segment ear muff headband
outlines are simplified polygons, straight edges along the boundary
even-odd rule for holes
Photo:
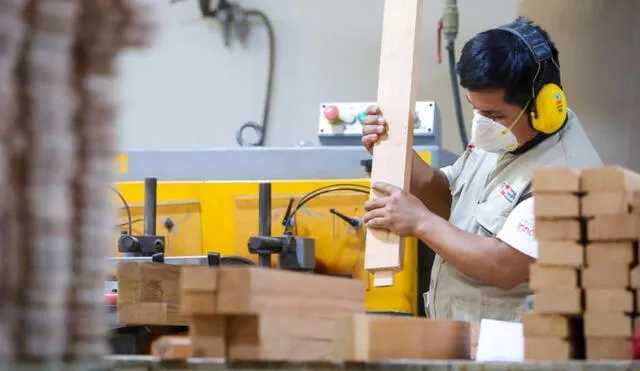
[[[551,47],[543,35],[534,27],[532,23],[520,18],[509,24],[500,27],[497,29],[509,32],[523,41],[535,59],[538,65],[538,69],[532,83],[532,88],[533,106],[531,112],[531,122],[534,129],[546,134],[552,134],[559,130],[565,122],[567,115],[567,106],[565,93],[558,85],[550,83],[543,85],[539,92],[535,92],[536,81],[539,76],[543,62],[550,60],[557,66],[556,62],[554,61]]]

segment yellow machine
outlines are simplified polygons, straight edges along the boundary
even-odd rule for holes
[[[363,205],[368,198],[366,193],[347,190],[357,185],[366,191],[370,183],[368,178],[355,179],[315,180],[272,180],[272,236],[283,235],[284,227],[281,222],[291,198],[298,200],[313,190],[334,185],[347,184],[352,185],[346,190],[331,191],[314,198],[297,212],[294,235],[315,239],[316,272],[321,273],[350,275],[369,282],[367,294],[367,310],[413,314],[418,314],[418,240],[406,239],[404,270],[398,273],[394,287],[373,288],[371,275],[363,270],[363,256],[365,237],[364,227],[358,228],[352,226],[330,211],[336,211],[348,217],[361,217],[364,213]],[[258,235],[258,181],[158,181],[157,193],[156,234],[165,237],[165,256],[184,256],[205,255],[211,251],[224,255],[242,256],[257,262],[257,256],[249,254],[247,244],[250,237]],[[116,187],[127,202],[132,222],[132,234],[137,235],[143,234],[144,206],[144,181],[119,182]],[[115,237],[128,230],[128,214],[123,205],[120,209],[120,220]],[[121,173],[128,172],[127,156],[123,154],[120,158]],[[423,151],[422,157],[429,162],[432,153]],[[113,256],[119,256],[115,243]]]
[[[365,229],[344,219],[363,217],[363,206],[368,197],[370,182],[367,169],[370,156],[361,145],[361,120],[370,102],[321,103],[318,131],[319,146],[218,148],[201,150],[131,151],[118,156],[120,175],[116,187],[129,207],[129,213],[124,207],[120,209],[120,221],[114,236],[131,229],[131,235],[150,237],[153,243],[164,236],[165,257],[205,256],[209,253],[218,253],[223,256],[239,256],[259,262],[258,256],[249,253],[249,239],[259,235],[259,189],[261,183],[270,182],[271,236],[280,237],[285,234],[283,219],[292,197],[297,203],[315,190],[334,185],[333,190],[316,195],[297,211],[293,227],[287,231],[307,242],[312,239],[316,273],[348,275],[368,282],[367,310],[416,315],[424,311],[422,292],[427,292],[433,253],[416,239],[406,239],[404,269],[397,273],[394,287],[372,287],[372,275],[363,270]],[[414,148],[426,162],[438,167],[452,164],[458,156],[441,148],[441,126],[439,112],[435,101],[416,102],[414,133]],[[144,221],[145,178],[157,178],[157,203],[155,211],[155,229],[151,220]],[[118,250],[114,242],[114,257],[118,256]]]

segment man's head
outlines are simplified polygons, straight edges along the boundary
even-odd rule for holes
[[[493,29],[478,34],[464,45],[461,57],[457,65],[461,86],[467,90],[467,99],[480,114],[507,127],[514,125],[512,130],[519,143],[526,143],[539,133],[531,127],[529,113],[532,107],[534,96],[543,85],[551,83],[561,86],[560,72],[554,63],[559,65],[557,49],[546,32],[537,26],[534,26],[544,37],[551,47],[553,59],[544,61],[537,77],[538,63],[525,43],[515,35],[505,30]]]

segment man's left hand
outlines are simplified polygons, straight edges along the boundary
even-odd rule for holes
[[[386,229],[402,237],[411,236],[416,236],[420,225],[431,213],[423,203],[418,198],[407,192],[397,187],[387,183],[378,182],[373,184],[372,188],[378,196],[365,203],[364,207],[367,212],[363,217],[363,221],[369,228],[380,229]]]

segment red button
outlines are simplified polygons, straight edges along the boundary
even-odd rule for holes
[[[330,121],[334,121],[338,119],[339,115],[339,111],[337,107],[333,105],[329,106],[327,106],[324,110],[324,115],[326,119]]]

